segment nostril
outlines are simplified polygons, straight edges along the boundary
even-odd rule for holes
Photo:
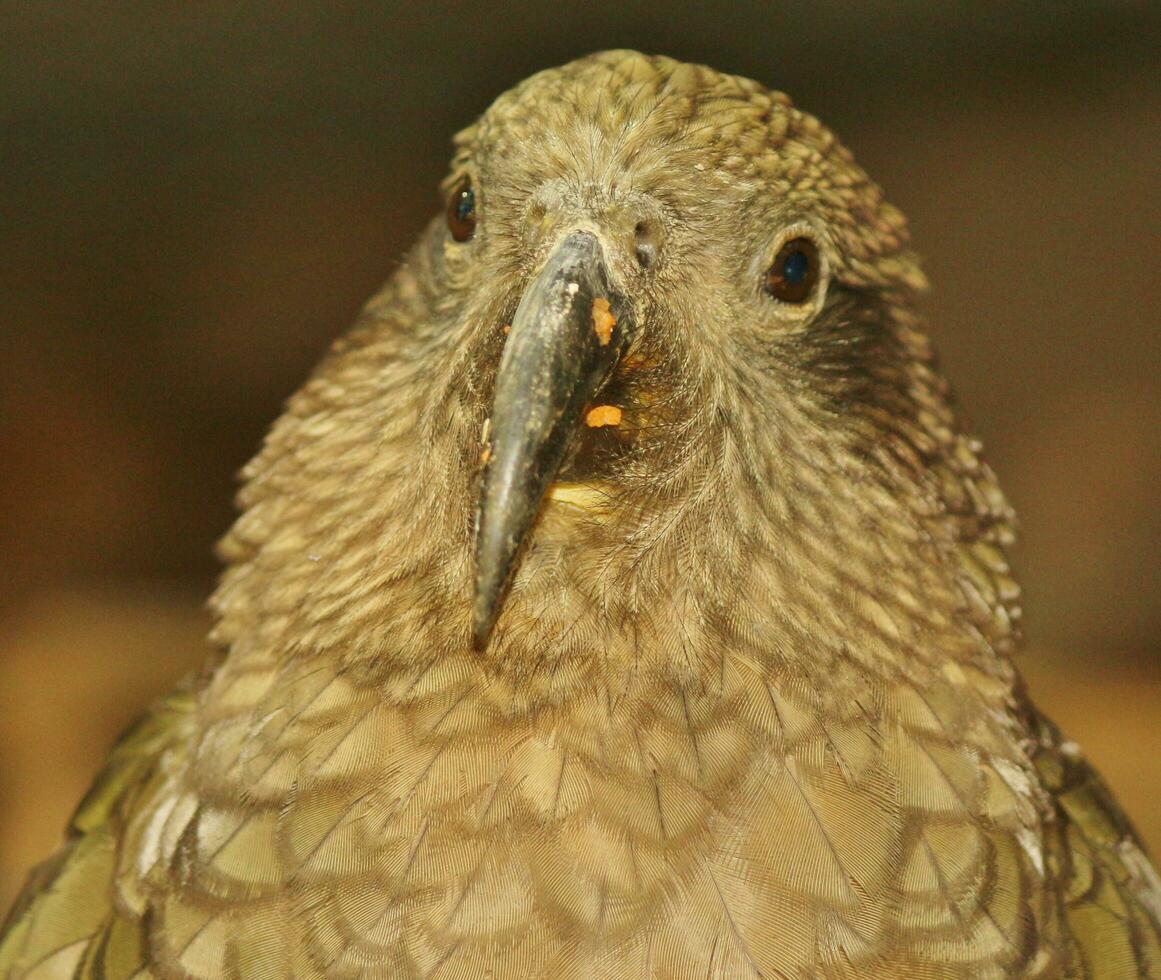
[[[659,249],[659,237],[653,223],[648,221],[639,221],[634,228],[635,242],[635,256],[638,263],[643,269],[648,269],[656,262]]]

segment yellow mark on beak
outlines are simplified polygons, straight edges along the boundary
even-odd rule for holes
[[[596,428],[610,426],[619,426],[622,418],[622,408],[612,405],[598,405],[588,411],[585,417],[587,427]]]
[[[606,346],[610,343],[613,330],[617,322],[616,317],[611,313],[609,299],[598,297],[593,300],[591,313],[594,331],[601,346]]]

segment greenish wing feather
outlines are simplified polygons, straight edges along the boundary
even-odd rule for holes
[[[1054,801],[1056,820],[1047,829],[1045,861],[1063,888],[1062,905],[1070,943],[1073,975],[1094,980],[1121,980],[1140,977],[1161,977],[1161,880],[1141,841],[1097,772],[1047,718],[1030,708],[1032,730],[1037,734],[1033,761]]]
[[[71,818],[66,842],[58,853],[34,869],[0,930],[0,974],[5,980],[51,978],[129,978],[147,967],[141,922],[115,904],[113,887],[123,826],[142,797],[149,794],[161,777],[159,762],[164,752],[188,738],[195,698],[191,686],[183,686],[161,701],[121,737],[107,763]]]

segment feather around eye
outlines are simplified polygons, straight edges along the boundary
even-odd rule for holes
[[[477,223],[476,210],[476,195],[470,177],[464,176],[455,184],[449,197],[447,209],[447,222],[450,234],[455,241],[464,242],[472,237]]]
[[[809,238],[798,237],[784,243],[764,277],[763,290],[774,299],[791,304],[800,304],[812,297],[819,278],[820,264],[817,247]]]

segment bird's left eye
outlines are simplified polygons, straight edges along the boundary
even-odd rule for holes
[[[773,263],[767,271],[764,280],[764,290],[772,297],[783,302],[794,304],[803,303],[811,297],[819,277],[819,257],[817,248],[809,238],[799,237],[786,242],[779,251]]]
[[[471,238],[476,226],[476,195],[470,178],[465,176],[456,183],[448,200],[447,217],[448,227],[453,239],[458,242],[463,242]]]

